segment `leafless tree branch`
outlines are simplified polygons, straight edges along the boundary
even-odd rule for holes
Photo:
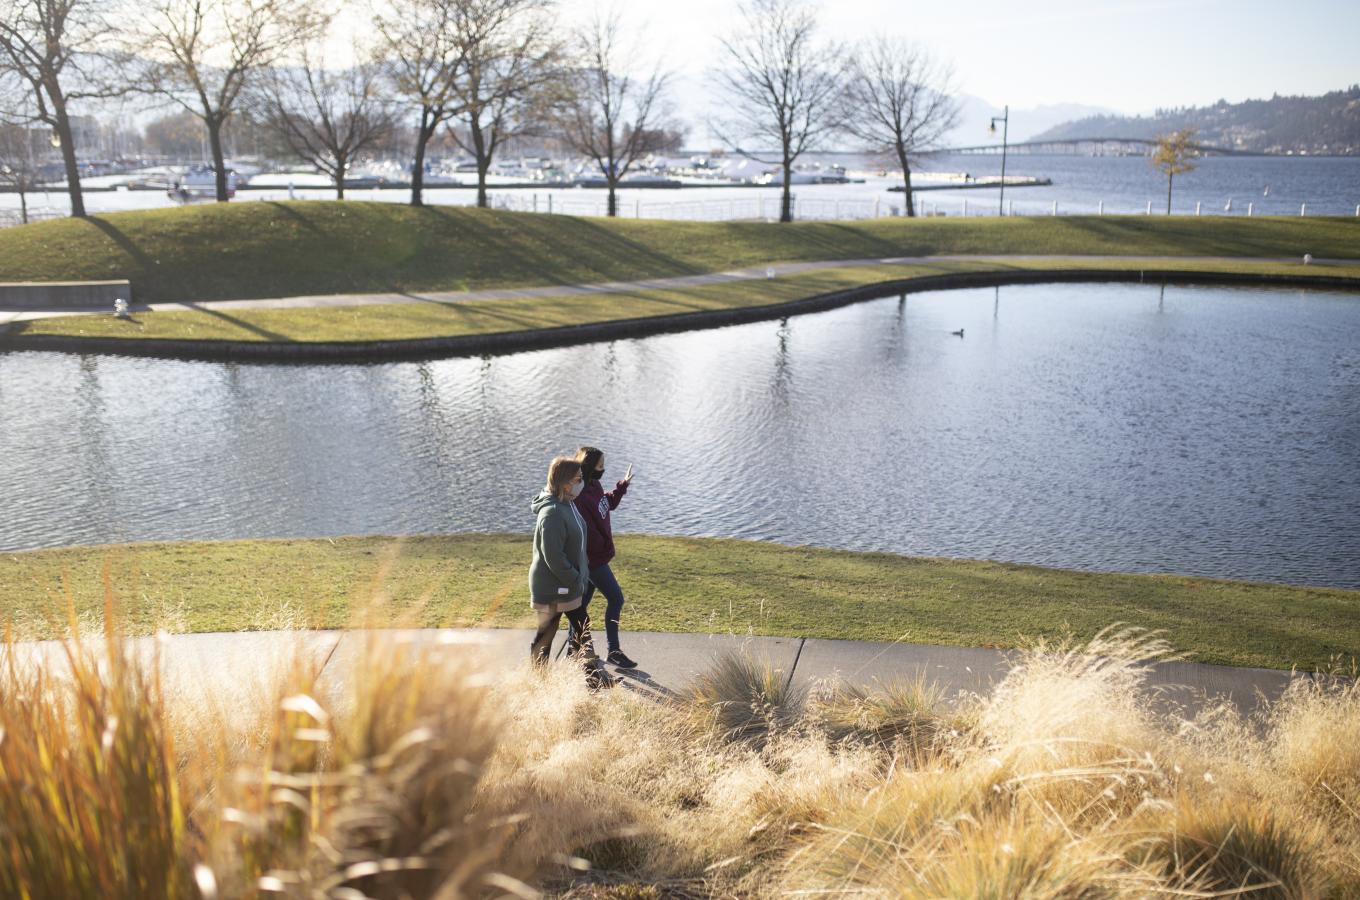
[[[289,53],[316,37],[325,26],[326,18],[311,0],[156,0],[137,38],[153,59],[142,71],[143,89],[164,96],[200,118],[206,127],[216,176],[216,199],[221,202],[228,200],[226,167],[222,138],[223,125],[237,111],[244,92],[260,73],[283,61]]]
[[[952,70],[932,57],[924,50],[898,39],[882,37],[860,45],[851,55],[842,102],[842,127],[865,144],[870,152],[893,156],[903,171],[906,211],[908,216],[916,215],[911,179],[911,156],[936,146],[942,137],[958,124],[960,107],[954,97]]]
[[[297,65],[274,66],[263,80],[258,103],[264,121],[281,135],[294,154],[331,177],[338,199],[343,199],[346,173],[356,158],[389,137],[395,125],[394,115],[382,92],[382,72],[359,47],[354,51],[355,64],[341,69],[329,69],[320,47],[305,48]]]
[[[422,206],[426,147],[439,127],[461,111],[456,82],[465,68],[464,50],[457,38],[457,22],[461,0],[375,0],[373,23],[378,42],[377,54],[384,62],[385,71],[397,99],[418,116],[414,157],[411,173],[411,205]]]
[[[9,73],[29,96],[32,115],[52,128],[61,148],[73,216],[84,217],[85,211],[71,121],[72,105],[84,100],[112,97],[122,92],[108,77],[108,64],[117,56],[111,42],[114,0],[0,0],[0,74]]]
[[[742,23],[737,34],[720,39],[728,63],[714,74],[729,113],[713,126],[721,138],[743,155],[766,163],[759,151],[775,146],[783,175],[781,221],[792,222],[791,167],[803,153],[815,148],[839,124],[836,114],[841,93],[840,47],[818,40],[816,13],[800,0],[748,0],[740,5]]]
[[[549,0],[462,0],[455,9],[454,34],[464,63],[453,88],[459,111],[449,123],[449,131],[456,143],[476,160],[478,179],[478,206],[487,206],[486,176],[497,150],[509,139],[532,128],[537,113],[546,105],[544,95],[552,90],[554,77],[560,70],[562,47],[552,35]]]
[[[617,11],[597,12],[588,26],[575,36],[576,63],[569,81],[570,92],[558,109],[557,124],[565,140],[573,149],[589,158],[605,179],[608,192],[608,215],[617,216],[617,186],[640,159],[660,148],[664,141],[663,100],[670,76],[658,67],[641,77],[628,73],[629,63],[636,58],[636,49],[621,38],[621,16]]]

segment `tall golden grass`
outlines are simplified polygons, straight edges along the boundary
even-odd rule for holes
[[[195,716],[175,707],[186,700],[165,689],[156,650],[135,652],[111,626],[100,641],[69,640],[37,665],[32,648],[6,641],[0,684],[0,896],[36,898],[268,897],[397,898],[547,895],[616,898],[803,895],[1019,898],[1149,897],[1360,897],[1360,693],[1352,677],[1298,678],[1283,698],[1250,719],[1222,705],[1185,719],[1162,712],[1144,685],[1145,661],[1167,652],[1163,642],[1113,630],[1085,646],[1037,647],[987,696],[950,697],[922,680],[866,689],[835,683],[799,693],[763,664],[739,656],[722,659],[683,696],[670,701],[623,689],[593,694],[574,667],[487,669],[467,649],[359,633],[342,667],[300,646],[267,695],[246,716]]]

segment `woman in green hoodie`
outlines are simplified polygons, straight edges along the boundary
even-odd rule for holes
[[[548,483],[533,501],[532,508],[537,517],[533,538],[533,554],[529,572],[531,604],[537,615],[537,630],[531,646],[531,660],[538,665],[546,664],[562,616],[566,615],[574,631],[582,636],[581,652],[591,686],[608,686],[613,680],[604,670],[594,651],[588,614],[582,600],[588,576],[585,525],[573,502],[583,487],[581,463],[564,456],[553,459],[548,472]]]

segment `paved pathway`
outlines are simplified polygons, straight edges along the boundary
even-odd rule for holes
[[[985,693],[1006,674],[1019,655],[1013,651],[931,645],[729,635],[627,632],[624,646],[640,667],[624,673],[623,686],[659,696],[674,696],[724,653],[739,652],[767,663],[794,684],[805,686],[833,677],[864,686],[921,676],[940,685],[950,697],[962,691]],[[324,662],[323,676],[342,683],[362,650],[368,631],[276,631],[180,635],[137,641],[143,652],[160,651],[171,692],[232,706],[244,698],[266,696],[268,686],[299,651]],[[1248,713],[1264,699],[1278,699],[1292,675],[1280,670],[1223,667],[1179,662],[1153,664],[1146,683],[1159,709],[1193,711],[1207,702],[1226,700]],[[404,640],[428,642],[449,652],[474,656],[493,673],[526,664],[532,632],[518,629],[430,629],[381,633]],[[60,665],[64,654],[55,641],[22,645],[50,665]],[[555,650],[560,650],[565,634],[560,631]]]
[[[1170,262],[1299,262],[1293,258],[1111,256],[973,255],[940,255],[936,256],[895,257],[776,263],[731,271],[633,281],[426,293],[377,293],[301,296],[263,299],[133,304],[132,311],[175,311],[310,308],[417,303],[445,304],[478,300],[613,293],[688,287],[764,279],[773,272],[776,277],[832,268],[881,266],[968,261],[1003,263],[1019,261],[1067,260],[1163,263]],[[21,310],[0,308],[0,324],[56,316],[103,314],[106,310]],[[1317,265],[1360,265],[1360,259],[1315,259]]]

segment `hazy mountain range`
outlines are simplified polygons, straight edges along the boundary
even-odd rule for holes
[[[686,147],[698,151],[721,146],[722,142],[709,126],[710,121],[720,112],[713,84],[702,74],[678,73],[669,83],[669,97],[672,116],[687,127]],[[1014,142],[1023,141],[1047,129],[1084,117],[1118,114],[1116,110],[1081,104],[1061,103],[1011,109],[1009,139]],[[999,143],[1001,138],[1001,123],[995,135],[989,134],[987,127],[992,116],[1000,116],[1004,109],[978,97],[964,94],[959,96],[961,110],[959,126],[945,138],[946,146],[967,146],[981,144]],[[833,140],[828,143],[838,149],[851,150],[854,146],[851,140]]]
[[[1252,100],[1231,104],[1222,100],[1210,106],[1160,110],[1149,116],[1090,115],[1056,125],[1035,135],[1034,139],[1049,140],[1097,137],[1150,138],[1188,126],[1196,130],[1196,139],[1202,143],[1261,153],[1360,155],[1360,85],[1314,97],[1277,95],[1265,100]]]
[[[1026,108],[1012,108],[1009,112],[1009,142],[1028,141],[1037,135],[1074,120],[1106,116],[1119,116],[1118,112],[1112,109],[1072,103],[1058,103]],[[1002,115],[1003,109],[975,96],[959,95],[961,110],[959,126],[945,139],[946,146],[967,146],[1000,143],[1002,123],[998,122],[995,136],[987,131],[991,117]]]
[[[1275,96],[1268,99],[1229,103],[1222,100],[1210,106],[1158,110],[1149,115],[1125,115],[1114,109],[1071,103],[1060,103],[1010,109],[1009,141],[1014,142],[1102,137],[1152,138],[1186,126],[1195,129],[1198,142],[1259,153],[1360,155],[1360,85],[1318,96]],[[700,74],[683,74],[672,80],[670,95],[673,116],[688,128],[687,147],[697,151],[718,147],[723,143],[709,125],[718,108],[713,85]],[[961,110],[959,125],[941,142],[950,147],[1000,143],[1001,123],[993,135],[987,130],[991,118],[1002,114],[1003,109],[977,96],[959,95]],[[848,136],[826,142],[839,150],[854,150],[856,142]]]

